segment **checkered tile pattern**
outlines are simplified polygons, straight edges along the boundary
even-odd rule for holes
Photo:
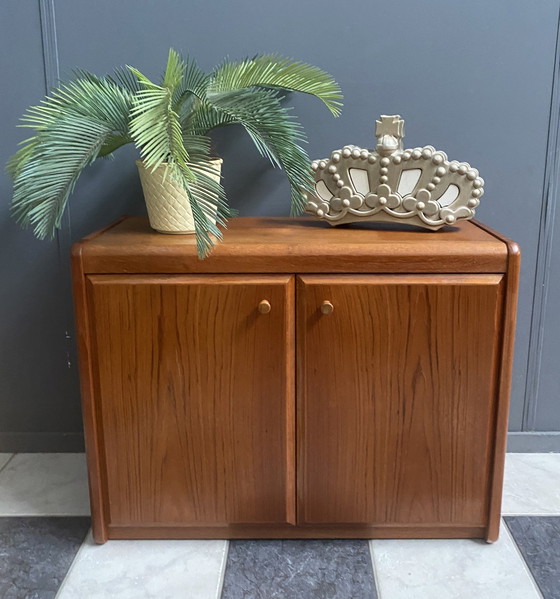
[[[85,459],[82,454],[0,454],[0,598],[118,599],[215,599],[274,598],[408,599],[461,598],[496,599],[560,599],[560,454],[507,454],[503,510],[504,520],[499,541],[491,545],[475,540],[406,540],[212,541],[112,541],[98,546],[91,540]]]

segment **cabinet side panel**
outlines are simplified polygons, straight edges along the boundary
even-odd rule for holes
[[[300,521],[305,524],[336,523],[406,524],[411,525],[448,524],[479,526],[486,524],[491,467],[495,400],[496,354],[502,289],[500,275],[408,276],[304,277],[299,281],[300,331],[298,336],[300,364],[304,364],[306,379],[299,379],[302,396],[299,464],[301,468]],[[330,314],[323,314],[319,307],[328,300],[335,310]]]
[[[518,245],[507,240],[509,254],[504,301],[502,332],[502,345],[500,349],[499,361],[497,399],[498,403],[496,411],[495,440],[492,481],[489,511],[489,519],[486,539],[490,542],[496,541],[499,535],[505,459],[507,442],[508,419],[510,410],[510,398],[512,378],[517,309],[521,254]]]
[[[81,400],[88,471],[88,478],[93,536],[96,542],[103,543],[108,539],[107,524],[106,488],[103,470],[103,444],[98,426],[99,422],[95,398],[93,369],[94,351],[92,347],[90,314],[88,307],[88,283],[83,271],[82,256],[82,244],[78,243],[73,246],[71,264],[72,272],[73,296],[79,364]]]
[[[110,520],[113,525],[227,525],[239,523],[282,523],[294,518],[286,501],[288,477],[292,475],[293,448],[287,416],[292,413],[293,392],[287,380],[286,335],[293,335],[287,308],[292,287],[289,277],[208,277],[91,276],[95,324],[98,384],[106,451]],[[262,315],[257,308],[263,299],[271,304],[271,312]]]

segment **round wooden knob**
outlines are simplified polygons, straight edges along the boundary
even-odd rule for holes
[[[259,304],[258,309],[261,314],[268,314],[271,310],[271,305],[269,301],[267,300],[262,300]]]
[[[334,309],[334,308],[333,304],[329,301],[325,300],[326,301],[323,301],[320,309],[323,314],[328,315],[333,313]]]

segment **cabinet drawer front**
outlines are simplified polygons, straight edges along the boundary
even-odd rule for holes
[[[299,493],[298,516],[300,523],[356,523],[408,525],[486,525],[496,404],[497,357],[501,347],[502,275],[447,275],[299,276],[297,285],[298,327],[298,471]]]
[[[239,523],[282,523],[294,521],[294,418],[293,277],[283,276],[189,276],[97,275],[86,278],[94,347],[93,371],[99,436],[101,440],[110,524],[117,525],[223,525]]]

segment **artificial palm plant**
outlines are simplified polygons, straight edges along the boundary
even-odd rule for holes
[[[157,85],[133,67],[120,68],[113,76],[99,77],[84,71],[77,71],[75,79],[55,90],[38,105],[30,108],[22,119],[24,126],[32,128],[34,133],[8,162],[7,170],[13,179],[14,189],[12,204],[13,215],[23,227],[32,225],[37,238],[53,237],[60,224],[67,201],[83,169],[98,158],[107,157],[124,144],[135,143],[146,166],[154,171],[164,165],[166,176],[182,187],[190,200],[195,226],[199,256],[204,256],[212,247],[212,234],[221,239],[219,224],[224,225],[231,213],[221,184],[215,180],[208,134],[211,129],[237,123],[243,125],[260,152],[285,171],[291,185],[291,211],[294,215],[303,209],[305,192],[312,184],[308,155],[300,145],[305,139],[303,129],[280,103],[284,91],[306,92],[322,100],[334,115],[339,114],[341,95],[339,87],[330,75],[316,67],[274,55],[264,55],[236,62],[225,61],[209,73],[203,73],[191,58],[183,58],[171,48],[162,81]]]

